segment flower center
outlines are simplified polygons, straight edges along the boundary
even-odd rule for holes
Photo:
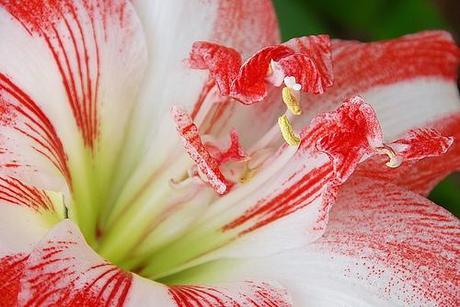
[[[172,148],[170,154],[159,159],[152,172],[140,175],[122,184],[124,190],[114,197],[94,193],[93,203],[110,202],[107,210],[96,210],[90,222],[96,220],[96,232],[87,239],[100,255],[125,269],[160,282],[177,281],[188,270],[213,260],[211,255],[245,235],[296,211],[303,201],[295,198],[309,195],[315,199],[330,198],[318,193],[329,193],[349,178],[359,163],[376,155],[389,156],[388,167],[398,167],[404,158],[417,159],[423,156],[423,150],[417,150],[416,154],[409,152],[412,145],[429,138],[422,135],[398,143],[384,144],[382,132],[374,112],[359,96],[347,100],[336,111],[318,115],[310,123],[302,123],[305,128],[297,133],[291,123],[301,118],[301,93],[321,94],[333,83],[329,52],[308,52],[308,46],[321,45],[320,50],[329,50],[329,41],[323,37],[318,39],[303,38],[293,43],[265,48],[244,63],[235,50],[206,42],[199,42],[194,45],[191,55],[191,67],[210,70],[210,82],[206,85],[200,106],[209,94],[211,86],[230,102],[250,105],[256,102],[278,103],[284,111],[278,118],[278,126],[274,118],[271,128],[264,128],[255,142],[243,149],[238,132],[231,129],[227,144],[220,143],[215,137],[223,133],[200,127],[193,121],[197,118],[206,118],[210,110],[204,110],[204,115],[195,109],[189,114],[185,108],[174,106],[171,110],[171,118],[182,144]],[[267,200],[253,193],[267,189],[266,182],[272,180],[281,186],[295,179],[308,181],[311,176],[320,185],[313,191],[308,191],[308,184],[300,180],[298,192],[296,185],[289,185],[286,193],[290,196]],[[269,86],[280,87],[280,99],[267,99]],[[84,193],[76,193],[75,202],[86,204],[90,197]],[[448,142],[442,138],[438,138],[445,148]],[[287,199],[295,199],[293,206]],[[88,184],[83,182],[82,191]],[[94,179],[95,186],[101,183]],[[294,161],[298,169],[290,164]],[[288,146],[283,143],[280,134]]]

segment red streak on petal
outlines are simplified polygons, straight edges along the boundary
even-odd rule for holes
[[[67,101],[72,112],[77,126],[80,130],[84,143],[87,147],[94,149],[96,139],[98,135],[100,123],[97,111],[100,77],[100,45],[107,37],[107,22],[109,18],[116,19],[122,28],[123,23],[126,1],[122,0],[111,0],[107,1],[85,0],[78,2],[67,0],[54,0],[46,1],[42,0],[16,1],[0,0],[0,5],[4,7],[14,18],[19,21],[31,36],[40,37],[47,45],[62,79],[62,83],[67,97]],[[103,20],[103,33],[99,34],[96,25],[99,20]]]
[[[132,284],[132,275],[108,263],[103,263],[86,268],[84,260],[78,258],[83,256],[79,253],[80,243],[74,241],[58,240],[49,240],[41,248],[34,250],[24,271],[24,277],[22,281],[27,289],[20,294],[21,302],[28,306],[40,306],[44,305],[69,306],[73,307],[82,306],[94,307],[101,306],[123,306]]]
[[[51,200],[45,192],[34,187],[26,185],[20,181],[14,178],[6,178],[0,177],[0,200],[3,200],[11,204],[28,207],[32,209],[37,211],[44,210],[54,210],[53,204]]]
[[[416,129],[409,131],[407,136],[392,143],[390,145],[398,155],[408,160],[417,160],[425,158],[438,156],[446,153],[453,143],[454,142],[453,138],[446,137],[440,134],[437,130],[431,129]]]
[[[23,91],[6,76],[0,73],[0,104],[2,111],[0,118],[0,125],[10,127],[12,127],[36,144],[33,148],[51,162],[65,177],[70,184],[71,178],[67,163],[67,157],[64,151],[63,145],[53,125],[50,120],[34,100]]]
[[[334,84],[326,93],[319,97],[310,97],[308,103],[313,105],[319,103],[339,102],[353,95],[357,95],[377,86],[387,85],[415,78],[426,77],[438,77],[449,80],[457,80],[457,69],[460,58],[460,51],[449,33],[441,31],[426,31],[386,41],[368,43],[334,40],[332,42],[332,60],[334,64]]]
[[[244,281],[236,289],[226,288],[225,286],[217,287],[213,287],[198,285],[179,285],[173,286],[168,289],[170,295],[178,307],[224,307],[229,306],[242,307],[246,306],[259,307],[263,306],[284,307],[292,306],[285,290],[274,287],[268,283],[260,282]]]
[[[6,256],[0,259],[0,307],[8,307],[17,305],[17,299],[18,293],[20,289],[20,279],[22,275],[28,256],[22,253]]]
[[[291,183],[282,191],[276,194],[274,197],[267,200],[262,200],[246,212],[231,222],[224,226],[222,230],[226,231],[234,229],[252,221],[245,229],[241,230],[239,234],[243,235],[258,229],[279,219],[293,213],[306,207],[321,195],[322,188],[330,184],[333,177],[332,168],[330,164],[325,164],[324,166],[311,170],[298,180]]]

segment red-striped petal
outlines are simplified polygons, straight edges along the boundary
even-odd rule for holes
[[[75,190],[84,189],[87,196],[90,189],[85,184],[90,177],[109,187],[114,173],[107,172],[102,176],[82,172],[84,156],[90,154],[91,158],[105,157],[88,168],[97,172],[101,168],[114,171],[118,153],[122,147],[127,124],[145,66],[146,56],[145,43],[141,26],[133,7],[127,0],[111,0],[107,1],[81,0],[46,1],[42,0],[20,1],[2,0],[0,4],[0,96],[0,129],[1,133],[0,144],[1,151],[0,164],[6,165],[1,171],[41,188],[62,191],[66,180],[69,190],[78,194]],[[89,204],[90,200],[86,199],[88,209],[102,204]]]
[[[104,261],[86,245],[78,229],[70,221],[66,220],[51,230],[40,244],[36,246],[30,255],[21,278],[21,286],[18,298],[19,306],[42,306],[46,305],[69,306],[123,306],[129,292],[132,282],[132,275]]]
[[[336,203],[331,211],[327,230],[321,238],[307,246],[266,257],[259,257],[251,259],[242,259],[232,262],[228,260],[210,265],[203,273],[216,271],[229,280],[248,278],[276,279],[288,288],[295,306],[319,305],[374,306],[455,306],[458,301],[458,282],[460,278],[458,269],[460,250],[460,221],[450,213],[421,196],[391,184],[359,178],[355,178],[346,183],[342,188]]]
[[[250,307],[267,306],[286,307],[293,306],[286,290],[278,285],[265,282],[244,281],[244,282],[237,282],[230,284],[217,286],[195,285],[187,285],[173,286],[169,288],[169,292],[178,307],[189,307],[193,306],[200,307],[223,307],[230,306],[241,307],[246,306]]]
[[[102,104],[102,100],[109,100],[111,105],[126,111],[126,105],[117,106],[117,100],[111,101],[114,89],[120,86],[129,93],[129,87],[125,82],[130,80],[139,81],[139,77],[134,78],[135,74],[126,77],[130,71],[139,74],[136,70],[142,71],[139,67],[135,67],[143,61],[137,60],[127,64],[125,61],[110,62],[114,57],[127,56],[138,56],[142,59],[142,38],[137,32],[139,28],[131,6],[125,0],[116,0],[106,1],[102,4],[95,1],[52,1],[35,0],[31,1],[0,1],[2,6],[19,25],[23,26],[31,40],[40,41],[48,50],[50,58],[41,59],[49,65],[48,69],[58,71],[62,84],[53,84],[65,92],[65,101],[61,102],[67,105],[73,116],[74,122],[80,131],[83,141],[88,147],[93,148],[102,128],[100,123],[111,119],[103,117],[106,106]],[[120,75],[118,79],[108,75],[109,71],[114,72],[119,71]],[[107,86],[111,87],[110,91],[105,91]],[[13,78],[20,72],[12,74]],[[127,94],[119,92],[123,97]],[[40,103],[51,103],[46,101]]]
[[[3,133],[0,137],[0,166],[4,175],[8,174],[33,183],[44,182],[43,178],[38,178],[36,173],[40,173],[40,177],[53,175],[54,168],[59,171],[70,184],[71,182],[71,176],[68,164],[68,158],[61,140],[54,125],[37,102],[31,97],[7,76],[0,72],[0,129]]]
[[[22,182],[13,178],[4,178],[0,177],[0,299],[0,306],[17,306],[17,295],[21,285],[20,280],[30,253],[33,248],[43,237],[50,228],[64,218],[64,206],[62,197],[54,193],[48,192],[32,187],[26,185]]]
[[[454,137],[446,137],[441,135],[439,131],[432,129],[418,129],[416,130],[410,130],[407,136],[400,139],[390,144],[390,145],[395,151],[397,155],[402,157],[407,160],[418,160],[429,157],[435,157],[444,154],[450,148],[454,141]]]
[[[24,268],[28,258],[27,254],[18,253],[0,258],[0,291],[1,299],[0,306],[16,306],[17,302],[17,296],[19,292],[21,286],[20,279],[23,273]]]
[[[381,42],[367,43],[353,42],[334,40],[332,44],[335,82],[333,88],[327,93],[327,99],[334,97],[340,99],[363,92],[373,87],[391,84],[419,77],[439,77],[451,80],[455,80],[457,76],[457,68],[460,57],[459,50],[449,33],[438,31],[429,31],[404,36],[396,39]]]

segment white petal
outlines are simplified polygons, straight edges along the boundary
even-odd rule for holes
[[[201,276],[195,272],[194,280],[220,280],[229,272],[230,280],[245,278],[273,278],[286,285],[293,297],[294,303],[298,305],[331,306],[341,305],[352,306],[454,306],[458,300],[459,261],[457,256],[460,250],[458,238],[460,231],[460,222],[445,210],[418,195],[390,184],[359,180],[354,180],[342,191],[338,201],[331,212],[327,231],[323,237],[309,246],[270,257],[253,259],[238,267],[244,261],[216,263],[203,271]]]
[[[0,49],[0,92],[2,96],[1,105],[9,116],[2,115],[2,147],[11,153],[10,159],[18,159],[16,171],[24,177],[38,170],[41,176],[56,167],[69,182],[76,176],[85,176],[81,165],[85,163],[84,150],[96,152],[101,156],[98,167],[113,166],[124,135],[125,127],[141,78],[146,59],[146,51],[140,23],[131,5],[123,0],[101,3],[93,1],[54,2],[50,4],[45,1],[13,3],[2,1],[0,12],[0,35],[2,42]]]
[[[212,285],[177,285],[168,287],[126,272],[106,262],[87,246],[77,227],[71,221],[67,220],[59,224],[49,232],[39,245],[34,248],[25,265],[21,278],[21,286],[18,298],[19,305],[48,305],[53,304],[63,306],[85,304],[99,306],[103,304],[109,306],[135,306],[144,305],[177,306],[194,303],[209,307],[219,305],[224,306],[234,305],[251,306],[259,306],[264,303],[276,306],[291,306],[290,299],[285,289],[275,283],[251,281],[246,281]]]
[[[0,291],[1,303],[7,306],[15,306],[17,301],[17,294],[20,287],[20,283],[19,279],[22,273],[29,254],[35,246],[45,235],[53,225],[63,218],[63,197],[56,194],[36,189],[25,185],[21,182],[10,178],[0,178]]]

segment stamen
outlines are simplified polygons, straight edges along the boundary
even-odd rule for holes
[[[298,100],[294,94],[292,92],[290,88],[286,87],[284,87],[282,91],[282,98],[288,109],[295,115],[301,115],[302,111]]]
[[[174,189],[180,189],[184,187],[188,186],[192,184],[199,184],[203,182],[196,176],[190,176],[188,177],[177,179],[171,178],[169,181],[170,186]]]
[[[395,152],[390,146],[385,145],[382,147],[377,148],[377,152],[380,154],[384,154],[388,156],[389,158],[388,162],[385,165],[388,167],[392,168],[396,168],[400,166],[403,160],[402,158],[398,156]]]
[[[244,184],[245,183],[249,182],[256,174],[256,170],[254,169],[249,168],[248,162],[246,162],[244,170],[242,174],[239,179],[239,182]]]
[[[285,114],[278,118],[278,124],[280,128],[282,135],[284,139],[288,144],[292,146],[296,146],[300,144],[300,137],[296,135],[290,122],[287,116]]]

